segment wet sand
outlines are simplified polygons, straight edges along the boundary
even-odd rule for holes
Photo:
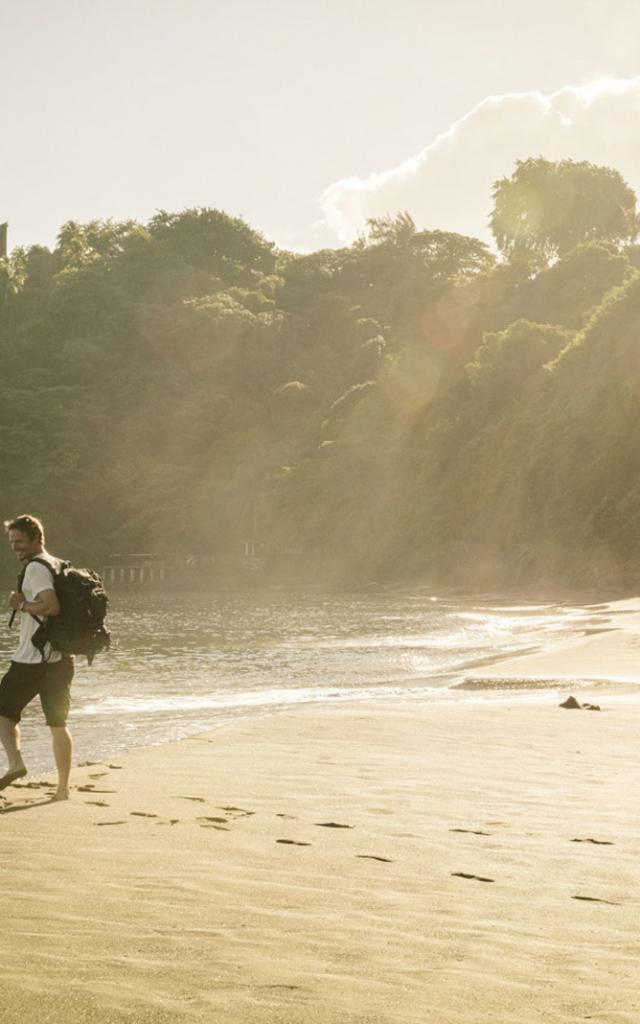
[[[570,641],[552,651],[492,666],[491,674],[514,679],[555,677],[586,681],[574,691],[579,700],[595,697],[602,712],[567,711],[543,693],[530,702],[359,704],[317,708],[230,724],[209,734],[75,769],[72,801],[48,804],[48,778],[26,780],[2,793],[0,864],[3,879],[0,992],[3,1024],[45,1020],[54,1024],[195,1021],[361,1024],[498,1024],[594,1020],[601,1024],[636,1024],[640,1018],[638,805],[640,697],[629,684],[640,649],[640,601],[599,610],[612,630]]]

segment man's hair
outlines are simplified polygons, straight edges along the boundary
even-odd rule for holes
[[[45,539],[43,523],[37,518],[28,514],[24,514],[12,519],[4,522],[4,528],[7,533],[11,530],[15,530],[23,533],[29,537],[32,541],[36,540],[43,544]]]

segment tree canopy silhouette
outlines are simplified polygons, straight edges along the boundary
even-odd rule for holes
[[[493,187],[494,206],[490,221],[491,229],[501,252],[510,257],[531,256],[547,261],[565,254],[581,243],[592,241],[629,242],[637,236],[639,227],[635,194],[617,171],[589,163],[566,160],[553,163],[540,157],[517,162],[516,170],[510,178],[501,178]]]

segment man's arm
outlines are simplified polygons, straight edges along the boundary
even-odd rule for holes
[[[54,589],[40,591],[33,601],[25,601],[23,593],[14,591],[10,594],[9,601],[10,609],[23,611],[38,617],[48,617],[60,614],[60,605]]]

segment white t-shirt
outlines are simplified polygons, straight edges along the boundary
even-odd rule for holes
[[[31,640],[39,625],[35,618],[27,612],[22,611],[21,617],[19,645],[11,660],[16,662],[31,664],[42,663],[43,659],[40,652],[33,644]],[[40,593],[46,590],[54,590],[53,574],[42,564],[32,561],[27,566],[22,587],[22,592],[27,602],[34,601]],[[61,653],[52,649],[50,644],[46,644],[44,653],[46,662],[52,663],[61,660]],[[56,560],[46,552],[42,552],[38,557],[56,564]]]

